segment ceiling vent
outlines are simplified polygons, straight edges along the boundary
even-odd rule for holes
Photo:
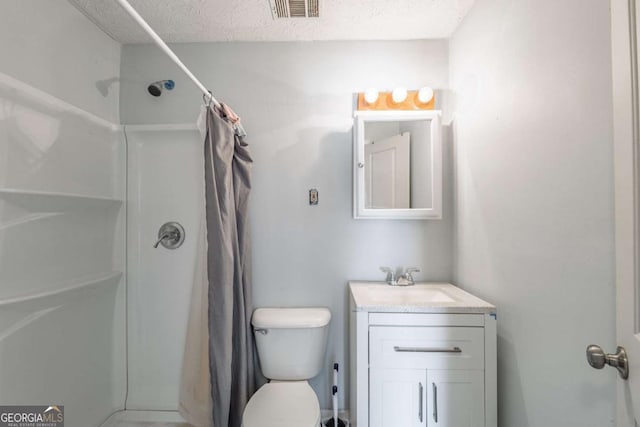
[[[281,18],[308,18],[319,17],[319,0],[269,0],[271,5],[272,15],[274,19]]]

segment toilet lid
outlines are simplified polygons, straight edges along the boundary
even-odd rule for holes
[[[293,381],[291,382],[272,382],[264,385],[252,396],[243,413],[243,427],[317,427],[320,423],[320,410],[317,396],[306,381]]]

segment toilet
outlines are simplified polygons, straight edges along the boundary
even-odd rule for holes
[[[307,381],[319,374],[323,366],[331,312],[326,308],[258,308],[253,313],[252,322],[261,371],[270,381],[259,389],[251,398],[244,409],[242,427],[319,427],[321,423],[319,400]]]

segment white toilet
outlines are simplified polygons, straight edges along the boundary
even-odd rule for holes
[[[323,364],[331,314],[327,308],[259,308],[254,311],[252,321],[260,365],[263,375],[271,381],[261,387],[251,398],[243,412],[243,427],[317,427],[321,425],[319,400],[307,381],[320,373]]]

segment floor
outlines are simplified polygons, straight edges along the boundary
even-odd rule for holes
[[[167,411],[120,411],[112,415],[101,427],[193,427],[186,422],[177,412]]]
[[[193,427],[189,424],[183,423],[179,423],[145,422],[139,422],[123,421],[113,425],[113,427]]]

